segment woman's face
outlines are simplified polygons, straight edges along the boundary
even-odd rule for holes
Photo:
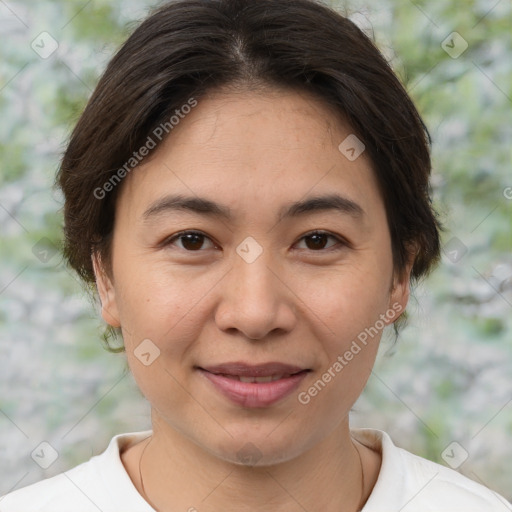
[[[398,317],[408,299],[408,274],[402,283],[393,281],[392,252],[384,205],[366,152],[355,158],[362,147],[351,135],[327,107],[303,94],[277,91],[271,94],[219,93],[203,99],[182,119],[155,154],[125,178],[117,203],[112,256],[112,281],[96,270],[105,321],[122,328],[128,361],[138,386],[152,405],[153,421],[184,436],[213,455],[230,462],[268,464],[291,459],[307,451],[337,429],[346,427],[348,412],[364,388],[375,359],[382,328]],[[209,201],[200,208],[176,207],[175,195],[186,201]],[[273,382],[242,382],[236,374],[245,378],[257,375],[278,378]],[[279,363],[293,367],[257,367],[268,363]],[[307,203],[314,198],[328,198],[323,202]]]

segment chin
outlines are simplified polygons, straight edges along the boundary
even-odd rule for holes
[[[240,466],[251,467],[261,467],[272,466],[292,460],[308,449],[302,443],[298,444],[293,440],[291,435],[270,436],[266,433],[255,433],[251,435],[250,431],[246,428],[242,434],[235,436],[213,449],[207,449],[216,457],[226,462]]]

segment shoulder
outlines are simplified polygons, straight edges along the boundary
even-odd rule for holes
[[[82,512],[97,509],[90,500],[94,500],[99,491],[96,487],[94,494],[90,492],[91,483],[94,487],[95,473],[91,460],[68,471],[14,491],[0,498],[0,512],[44,512],[48,511],[59,512],[64,511],[65,504],[69,506],[73,503],[73,509]],[[93,496],[88,499],[88,495]]]
[[[415,455],[397,447],[405,469],[409,475],[406,480],[408,484],[407,494],[410,504],[404,508],[403,512],[418,510],[419,505],[426,510],[447,511],[481,512],[488,511],[512,511],[512,508],[503,497],[490,489],[452,469]]]
[[[407,512],[512,512],[512,506],[500,495],[454,470],[418,456],[394,445],[389,435],[382,431],[371,429],[353,429],[352,433],[354,437],[367,446],[381,452],[382,462],[377,482],[362,512],[382,512],[384,506],[386,510],[397,510]]]
[[[153,511],[137,492],[123,466],[120,457],[120,449],[128,444],[146,437],[151,431],[121,434],[112,438],[107,449],[101,454],[67,471],[52,477],[14,491],[0,498],[0,512],[70,512],[89,512],[101,510],[105,512],[117,510],[120,505],[125,511],[149,512]]]

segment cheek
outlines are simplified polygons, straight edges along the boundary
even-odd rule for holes
[[[200,272],[197,268],[193,271],[178,267],[163,266],[156,263],[146,264],[137,264],[137,272],[126,272],[123,287],[120,294],[120,314],[127,355],[132,358],[132,365],[136,379],[138,371],[143,379],[148,374],[151,378],[161,382],[170,377],[164,373],[166,368],[182,383],[187,377],[187,370],[190,366],[190,354],[194,349],[196,341],[201,338],[201,332],[211,315],[211,298],[216,286],[222,278],[223,273],[208,271]],[[158,373],[139,372],[141,364],[134,357],[140,352],[139,345],[148,338],[156,347],[155,352],[159,352],[159,362],[165,361],[165,367]]]
[[[368,265],[360,263],[356,263],[335,269],[331,269],[323,275],[317,275],[314,280],[305,279],[301,284],[298,295],[305,298],[304,302],[321,322],[316,322],[324,326],[323,337],[331,340],[330,344],[332,349],[341,349],[361,332],[375,323],[381,313],[385,313],[388,307],[389,295],[389,282],[392,269],[380,268],[376,265]]]
[[[157,265],[140,264],[136,273],[125,275],[125,285],[122,291],[120,313],[128,363],[134,378],[140,390],[150,403],[165,416],[166,412],[179,410],[184,419],[202,413],[195,409],[186,390],[190,388],[190,353],[204,323],[204,308],[202,300],[208,295],[214,284],[211,276],[192,280],[185,271],[179,273],[168,268],[164,271]]]
[[[130,265],[127,260],[125,265],[119,265],[119,281],[122,285],[119,290],[119,311],[127,331],[133,331],[147,336],[151,333],[157,337],[161,337],[164,330],[170,331],[180,324],[180,319],[186,319],[188,313],[192,311],[194,306],[205,293],[209,280],[199,278],[177,266],[173,267],[165,266],[148,258],[138,258]]]
[[[385,324],[379,317],[388,310],[388,299],[387,288],[383,283],[379,272],[368,271],[362,279],[360,272],[354,271],[330,276],[323,293],[317,292],[312,295],[309,305],[314,312],[319,330],[316,334],[317,338],[322,341],[322,355],[314,376],[301,389],[297,400],[303,407],[311,421],[317,422],[315,428],[326,433],[336,426],[349,412],[363,390],[371,373],[378,350],[380,340]],[[309,316],[313,318],[310,311]]]

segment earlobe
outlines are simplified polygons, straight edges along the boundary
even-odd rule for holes
[[[410,277],[416,254],[416,250],[411,250],[409,260],[403,272],[395,276],[393,285],[390,296],[389,307],[394,310],[397,314],[393,321],[395,321],[401,314],[405,312],[410,295]]]
[[[115,289],[110,278],[109,277],[103,267],[98,253],[93,253],[92,258],[92,262],[96,280],[96,284],[101,303],[101,314],[103,319],[111,326],[116,328],[121,326],[119,318],[119,313],[117,305]]]
[[[393,322],[396,321],[399,316],[405,312],[409,298],[410,294],[409,276],[409,272],[406,273],[399,281],[394,284],[392,291],[390,295],[389,308],[395,312],[396,316],[393,317]]]

